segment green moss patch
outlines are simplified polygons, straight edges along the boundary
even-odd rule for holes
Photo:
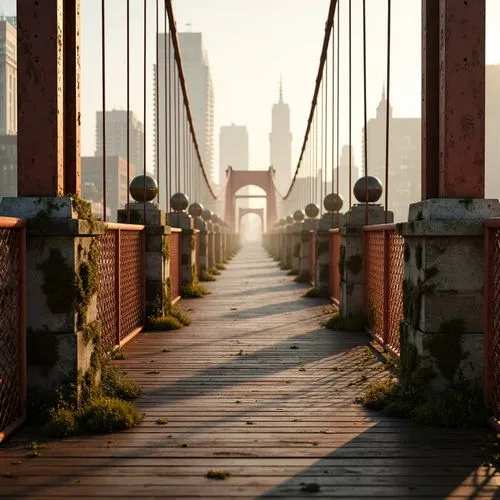
[[[105,396],[113,398],[117,398],[129,401],[134,400],[142,394],[142,389],[134,380],[124,374],[110,363],[102,369],[101,378],[102,391]]]
[[[147,321],[147,329],[151,331],[167,331],[181,329],[183,326],[179,320],[170,315],[159,317],[149,317]]]
[[[308,289],[304,295],[303,296],[303,297],[308,298],[323,298],[323,295],[321,294],[319,289],[315,287],[311,287],[313,288]]]
[[[224,263],[217,263],[215,267],[219,270],[226,270],[226,267]]]
[[[212,266],[208,271],[211,275],[218,276],[222,274],[216,266]]]

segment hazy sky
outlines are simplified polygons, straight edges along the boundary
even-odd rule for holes
[[[173,0],[179,31],[186,30],[186,24],[190,22],[192,31],[202,31],[209,58],[215,94],[215,171],[218,172],[218,131],[220,126],[232,123],[247,126],[249,131],[251,169],[267,168],[269,164],[269,136],[272,104],[277,100],[280,74],[283,78],[284,95],[291,108],[291,125],[293,136],[293,162],[295,166],[302,140],[313,91],[329,0]],[[393,0],[393,20],[392,99],[395,116],[420,116],[420,0]],[[82,154],[92,155],[95,148],[95,111],[101,107],[100,16],[100,0],[82,0]],[[108,79],[107,88],[107,108],[125,108],[125,0],[107,0],[107,51]],[[386,0],[368,0],[368,114],[373,117],[385,79]],[[353,100],[354,104],[353,133],[356,158],[359,164],[362,121],[361,0],[353,0]],[[143,40],[143,0],[132,0],[132,108],[143,121]],[[152,146],[152,67],[154,62],[155,16],[155,0],[148,0],[148,24],[147,89],[149,89],[146,122],[148,146]],[[487,0],[487,63],[500,62],[500,1]],[[346,125],[347,55],[347,0],[339,0],[342,45],[341,66],[342,122]],[[15,13],[15,0],[0,0],[0,10],[9,15]],[[347,142],[347,130],[343,125],[340,142]]]

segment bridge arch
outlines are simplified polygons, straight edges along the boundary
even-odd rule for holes
[[[276,191],[274,181],[275,170],[271,167],[267,170],[258,171],[256,170],[235,170],[231,167],[227,167],[226,176],[225,205],[224,212],[224,217],[235,229],[236,217],[236,194],[241,188],[253,185],[261,188],[266,194],[266,223],[265,225],[268,229],[276,219],[278,214],[277,207]]]
[[[266,227],[264,219],[264,208],[239,208],[238,225],[238,229],[240,232],[241,226],[241,222],[243,217],[248,214],[254,214],[260,217],[261,222],[262,232],[265,233],[266,231]]]

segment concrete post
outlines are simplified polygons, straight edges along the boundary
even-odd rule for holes
[[[301,221],[297,221],[292,224],[291,244],[292,250],[291,269],[293,274],[298,275],[300,271],[300,251],[301,243],[300,239],[302,230],[303,222]]]
[[[198,271],[200,275],[203,271],[207,272],[209,268],[208,261],[209,261],[208,256],[209,252],[208,231],[207,229],[208,223],[199,217],[195,219],[195,229],[199,230],[199,243],[198,247],[199,269]]]
[[[216,266],[215,251],[215,239],[214,224],[211,222],[206,222],[207,226],[207,261],[208,271],[212,270]]]
[[[179,228],[182,230],[181,237],[181,254],[180,258],[181,266],[181,285],[192,285],[196,280],[194,230],[194,223],[192,217],[185,212],[178,211],[176,212],[170,212],[168,216],[169,226]]]
[[[222,256],[222,240],[221,229],[220,224],[216,223],[213,225],[214,231],[214,247],[215,253],[214,251],[215,259],[215,265],[220,264],[222,264],[223,257]]]
[[[296,281],[306,283],[312,282],[315,278],[310,275],[311,258],[310,251],[309,235],[311,231],[317,231],[319,221],[316,219],[311,219],[309,218],[304,221],[300,235],[300,265],[299,274]]]

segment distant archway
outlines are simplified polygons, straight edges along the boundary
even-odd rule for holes
[[[265,233],[266,229],[264,218],[264,209],[262,208],[239,208],[238,226],[238,230],[241,230],[241,222],[243,217],[248,214],[254,214],[260,217],[261,222],[262,232]]]
[[[236,193],[243,187],[253,185],[257,186],[264,190],[266,194],[266,223],[265,225],[268,229],[276,219],[278,214],[277,209],[276,191],[274,181],[275,170],[271,167],[264,171],[252,171],[234,170],[228,166],[226,180],[224,219],[229,222],[234,230],[236,221]]]

